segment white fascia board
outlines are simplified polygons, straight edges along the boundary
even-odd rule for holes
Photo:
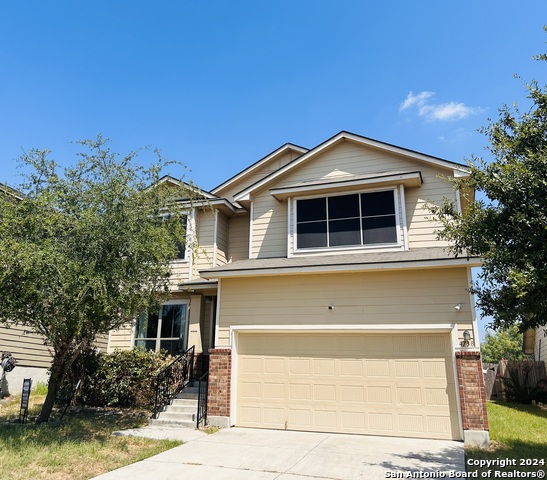
[[[457,259],[446,259],[402,262],[365,264],[328,265],[283,267],[276,267],[257,269],[247,269],[208,273],[203,271],[200,272],[201,276],[208,279],[240,277],[271,276],[284,275],[328,274],[330,273],[353,272],[368,272],[392,270],[410,270],[425,269],[469,267],[475,267],[483,265],[479,259],[469,259],[462,257]]]
[[[245,176],[253,172],[261,167],[272,159],[284,153],[289,150],[297,151],[303,154],[309,151],[302,147],[292,144],[288,143],[280,147],[262,159],[257,162],[253,164],[225,182],[218,186],[214,188],[211,192],[213,193],[225,188],[232,184],[236,182]]]

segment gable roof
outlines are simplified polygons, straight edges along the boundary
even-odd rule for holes
[[[251,175],[259,169],[274,161],[281,156],[289,151],[293,151],[300,154],[304,154],[309,151],[307,148],[290,143],[286,143],[280,147],[265,156],[250,166],[230,178],[221,184],[211,190],[211,193],[216,194],[220,191]]]
[[[450,161],[415,151],[390,144],[345,131],[344,130],[303,154],[291,162],[253,184],[235,195],[234,200],[241,201],[249,200],[251,193],[271,183],[289,171],[295,169],[343,141],[349,141],[411,159],[453,170],[462,175],[467,174],[467,169],[466,165]]]

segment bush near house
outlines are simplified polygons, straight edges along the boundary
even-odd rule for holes
[[[75,403],[89,406],[135,408],[153,409],[155,394],[155,375],[173,359],[165,353],[136,348],[131,350],[119,350],[107,355],[90,350],[83,355],[72,367],[62,387],[57,402],[65,405],[69,400],[79,380],[83,380],[75,398]]]

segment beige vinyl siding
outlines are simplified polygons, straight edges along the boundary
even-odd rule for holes
[[[179,290],[179,284],[189,279],[189,262],[186,260],[180,260],[171,263],[170,267],[171,271],[171,276],[169,280],[169,285],[171,290]]]
[[[287,253],[287,206],[286,201],[282,203],[278,201],[266,191],[256,197],[253,201],[252,240],[252,258],[263,258],[286,257]]]
[[[270,174],[286,165],[293,160],[302,155],[300,152],[289,151],[275,159],[273,159],[269,162],[248,176],[244,177],[223,189],[216,192],[216,195],[227,199],[233,202],[233,197],[238,193]]]
[[[472,329],[472,317],[469,295],[467,291],[467,273],[465,268],[413,270],[382,272],[235,278],[226,278],[221,280],[221,292],[219,332],[219,347],[229,345],[229,329],[231,325],[342,325],[437,324],[457,324],[457,330]],[[459,303],[463,306],[458,312],[454,307]]]
[[[227,216],[219,211],[218,215],[217,228],[217,252],[216,265],[218,266],[226,264],[228,260],[228,238],[229,220]]]
[[[535,345],[534,352],[535,360],[539,361],[543,361],[547,363],[547,325],[536,329],[535,336]]]
[[[103,353],[107,353],[108,347],[108,334],[106,335],[98,335],[94,343],[94,347]]]
[[[3,326],[0,327],[0,352],[10,352],[16,360],[18,366],[31,367],[41,367],[49,368],[51,364],[52,356],[48,347],[44,343],[43,337],[30,331],[29,327],[11,325],[10,328]]]
[[[405,188],[407,223],[410,248],[434,246],[442,245],[436,239],[435,230],[441,225],[432,222],[430,213],[426,206],[426,202],[442,203],[445,197],[455,201],[456,195],[449,182],[441,177],[451,175],[452,171],[420,162],[413,162],[407,159],[345,141],[317,157],[313,161],[290,173],[269,188],[301,182],[323,179],[334,179],[348,175],[361,175],[391,171],[421,171],[423,181],[421,187]],[[282,203],[284,207],[272,211],[272,220],[275,224],[273,231],[276,236],[275,243],[282,232],[281,225],[286,225],[287,212],[286,203]],[[254,198],[254,209],[258,207],[260,214],[264,215],[265,204],[262,197],[268,194],[267,190]],[[260,251],[260,242],[262,238],[266,239],[261,234],[266,228],[261,225],[256,237],[253,236],[253,251]],[[279,214],[284,218],[276,218]],[[254,217],[259,218],[258,212]]]
[[[197,246],[195,249],[194,266],[194,274],[198,275],[199,270],[209,268],[211,268],[213,264],[214,242],[214,211],[210,210],[198,211],[196,214]]]
[[[228,252],[228,262],[234,262],[240,260],[249,259],[249,225],[250,219],[249,215],[235,215],[230,218],[228,232],[228,243],[229,247]]]
[[[110,333],[108,353],[111,353],[116,350],[128,350],[132,348],[132,335],[133,325],[134,324],[130,323],[116,330],[111,330]]]

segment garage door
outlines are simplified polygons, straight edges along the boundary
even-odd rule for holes
[[[237,409],[236,424],[240,426],[296,430],[450,439],[460,439],[450,338],[448,334],[333,334],[239,333],[237,341]]]

